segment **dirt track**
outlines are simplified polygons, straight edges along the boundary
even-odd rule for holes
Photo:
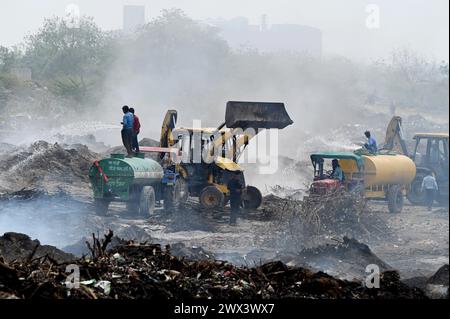
[[[382,241],[375,241],[372,243],[368,243],[372,250],[381,258],[402,272],[405,277],[416,276],[419,274],[426,276],[435,271],[444,264],[449,263],[449,212],[448,208],[433,208],[432,212],[428,212],[426,208],[407,205],[401,214],[396,215],[384,214],[381,215],[387,222],[393,232],[397,237],[392,240]],[[379,204],[374,206],[382,208],[383,206]]]

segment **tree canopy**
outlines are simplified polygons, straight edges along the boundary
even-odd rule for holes
[[[108,98],[139,98],[156,103],[194,106],[205,112],[213,112],[210,106],[233,98],[251,98],[289,100],[304,110],[314,110],[317,106],[331,111],[339,105],[358,106],[367,102],[388,104],[392,102],[413,108],[444,110],[448,107],[448,62],[437,63],[423,58],[409,50],[400,50],[393,53],[392,57],[369,64],[360,64],[341,57],[313,57],[300,53],[285,52],[263,53],[250,49],[238,51],[231,49],[216,28],[193,20],[180,10],[164,10],[161,15],[132,34],[102,31],[90,17],[82,17],[76,29],[57,16],[46,20],[39,30],[25,39],[22,51],[0,47],[0,89],[14,66],[25,66],[32,70],[33,81],[39,85],[48,87],[54,95],[74,102],[71,106],[81,107],[100,103]]]

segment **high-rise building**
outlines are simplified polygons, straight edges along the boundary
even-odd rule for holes
[[[219,28],[221,36],[234,48],[250,48],[257,49],[263,52],[286,51],[306,53],[310,55],[320,57],[322,54],[322,33],[320,29],[308,26],[296,24],[273,24],[269,25],[267,15],[262,15],[260,25],[255,25],[249,24],[248,19],[243,17],[239,17],[228,20],[207,20],[206,23],[213,25]]]
[[[126,32],[133,32],[138,28],[144,25],[145,23],[145,6],[127,5],[123,7],[123,30]]]

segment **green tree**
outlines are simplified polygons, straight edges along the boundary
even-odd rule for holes
[[[78,27],[70,27],[63,18],[56,17],[46,20],[42,28],[35,34],[27,37],[25,47],[24,64],[31,68],[34,80],[47,83],[54,93],[60,96],[73,99],[80,103],[98,93],[98,88],[102,82],[108,67],[114,59],[112,37],[103,31],[94,23],[91,17],[81,17]]]
[[[0,73],[5,73],[10,72],[12,67],[13,67],[19,62],[20,56],[20,52],[17,50],[10,49],[6,47],[0,46]]]

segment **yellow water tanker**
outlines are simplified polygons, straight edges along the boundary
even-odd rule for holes
[[[412,182],[416,173],[416,167],[413,161],[409,157],[402,155],[377,155],[375,156],[363,156],[364,160],[364,170],[366,186],[372,185],[389,184],[401,184],[406,185]]]
[[[316,153],[310,155],[314,168],[314,181],[311,187],[310,194],[320,196],[326,194],[330,194],[338,188],[343,188],[353,193],[362,195],[365,199],[378,200],[385,200],[388,205],[389,213],[400,213],[403,207],[404,196],[416,174],[416,167],[413,161],[409,157],[402,155],[390,154],[362,155],[351,152],[322,152]],[[324,159],[338,160],[339,163],[344,173],[344,179],[341,181],[330,181],[331,171],[324,172]]]
[[[372,156],[364,155],[362,157],[364,163],[363,172],[365,186],[367,187],[375,185],[391,184],[397,184],[406,185],[411,183],[415,176],[416,172],[416,167],[413,161],[409,157],[402,155],[376,155]],[[345,159],[341,159],[340,164],[346,176],[353,176],[359,173],[356,161]]]

